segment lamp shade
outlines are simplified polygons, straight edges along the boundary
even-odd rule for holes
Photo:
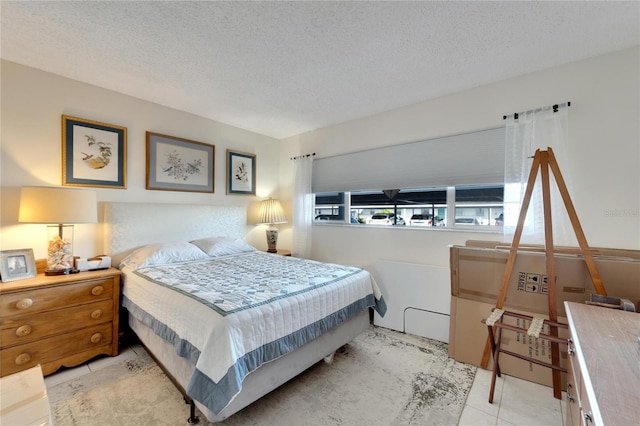
[[[97,223],[97,205],[96,192],[90,190],[50,187],[22,187],[21,192],[19,218],[19,222],[28,223],[59,224]]]
[[[275,199],[270,198],[266,200],[263,200],[260,206],[258,217],[258,224],[269,224],[288,223],[282,207],[279,201]]]

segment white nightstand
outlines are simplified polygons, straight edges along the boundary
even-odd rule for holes
[[[0,378],[0,424],[4,425],[21,426],[19,425],[30,426],[52,425],[48,396],[44,381],[41,366],[37,366]]]

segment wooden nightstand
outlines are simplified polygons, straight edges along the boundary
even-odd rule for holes
[[[118,352],[119,305],[120,287],[120,271],[114,268],[59,276],[45,276],[41,274],[34,278],[0,284],[0,377],[24,370],[40,364],[44,375],[52,374],[62,366],[75,366],[101,354],[116,356]]]
[[[278,249],[276,253],[272,253],[275,254],[283,256],[291,256],[291,251],[289,250],[284,250]]]

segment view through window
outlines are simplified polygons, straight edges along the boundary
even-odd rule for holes
[[[494,185],[490,186],[461,186],[457,187],[390,190],[323,193],[315,194],[314,218],[315,222],[334,221],[331,223],[339,223],[423,227],[475,227],[502,226],[503,208],[503,185]]]

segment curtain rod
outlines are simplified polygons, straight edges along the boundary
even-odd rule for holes
[[[568,102],[560,104],[555,104],[551,106],[550,107],[553,108],[553,113],[557,112],[559,108],[564,107],[569,107],[571,106],[571,102],[569,100]],[[549,107],[544,107],[546,108],[540,108],[534,109],[519,113],[517,112],[513,114],[514,119],[518,119],[519,114],[525,114],[533,112],[537,112]],[[511,116],[505,115],[503,115],[503,120],[507,119],[507,118]]]
[[[302,155],[294,157],[291,157],[290,160],[295,160],[307,157],[314,156],[317,154],[314,151],[313,153]]]

